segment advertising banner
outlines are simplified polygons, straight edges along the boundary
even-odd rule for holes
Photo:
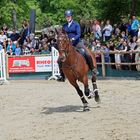
[[[43,56],[41,57],[35,57],[35,72],[51,72],[52,71],[52,67],[51,56]]]
[[[8,60],[8,67],[9,73],[21,73],[25,72],[26,73],[31,72],[35,72],[35,57],[33,56],[23,56],[21,57],[18,56],[14,57],[9,57]]]

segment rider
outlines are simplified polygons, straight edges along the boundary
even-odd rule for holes
[[[68,35],[69,39],[72,41],[72,45],[82,54],[83,54],[91,71],[93,71],[95,75],[95,70],[93,64],[91,56],[90,56],[86,50],[86,48],[83,42],[82,42],[80,38],[81,36],[81,30],[80,26],[78,22],[74,21],[72,16],[73,14],[71,10],[66,10],[64,14],[67,22],[63,25],[63,29],[65,30]],[[61,77],[57,80],[60,81],[65,81],[65,77],[62,70],[62,62],[58,60],[58,62],[60,70]]]

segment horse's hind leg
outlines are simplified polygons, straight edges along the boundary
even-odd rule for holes
[[[92,79],[93,91],[95,95],[95,100],[96,102],[100,102],[100,99],[97,86],[96,81],[96,75],[94,73],[92,76]]]
[[[75,88],[77,92],[80,97],[83,104],[83,111],[89,111],[88,103],[84,96],[82,91],[79,87],[76,81],[74,82],[70,82]]]

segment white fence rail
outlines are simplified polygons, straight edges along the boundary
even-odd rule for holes
[[[6,80],[7,82],[6,77],[6,68],[5,55],[4,49],[0,50],[0,84],[3,84]]]

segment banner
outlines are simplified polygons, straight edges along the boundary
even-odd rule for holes
[[[41,57],[35,57],[35,72],[51,72],[52,71],[52,67],[51,56],[43,56]]]
[[[8,60],[8,67],[9,73],[21,73],[25,72],[26,73],[31,72],[35,72],[35,57],[33,56],[23,56],[21,57],[18,56],[14,57],[9,57]]]

